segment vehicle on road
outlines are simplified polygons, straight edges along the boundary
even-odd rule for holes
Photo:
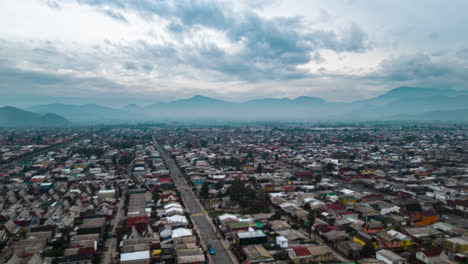
[[[215,255],[215,251],[213,247],[210,245],[208,245],[208,251],[210,255]]]

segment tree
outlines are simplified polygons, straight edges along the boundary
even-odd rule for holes
[[[190,149],[192,148],[192,144],[188,142],[188,143],[185,144],[185,148]]]
[[[214,187],[215,187],[216,190],[221,190],[219,189],[223,188],[224,184],[221,182],[216,182]]]
[[[206,148],[208,143],[206,140],[202,140],[201,139],[200,144],[202,148]]]
[[[333,163],[328,163],[326,166],[327,171],[330,172],[334,170],[335,166]]]
[[[374,245],[370,242],[369,242],[365,244],[361,250],[360,255],[360,257],[370,257],[375,256],[375,249]]]
[[[263,169],[263,167],[261,163],[259,163],[256,170],[257,173],[262,173]]]
[[[305,203],[304,206],[305,211],[306,210],[310,210],[311,208],[310,203]]]
[[[209,184],[208,182],[204,182],[201,189],[200,194],[201,197],[204,198],[208,198],[209,192]]]
[[[321,175],[317,175],[315,178],[315,184],[318,186],[320,184],[322,180],[322,176]]]
[[[131,156],[130,158],[130,155],[125,155],[123,156],[119,159],[118,164],[122,166],[128,166],[132,161],[133,160]]]
[[[307,216],[307,222],[309,229],[309,234],[313,233],[312,232],[312,228],[315,222],[315,213],[313,212],[309,212],[309,214]]]
[[[270,221],[282,219],[281,218],[282,215],[281,212],[277,210],[278,211],[275,211],[274,215],[272,215],[269,219]]]
[[[245,208],[249,206],[249,202],[255,198],[256,196],[256,192],[251,188],[247,188],[242,181],[238,180],[234,180],[228,189],[227,192],[233,202],[237,202],[243,208]]]
[[[257,182],[257,181],[256,177],[251,176],[251,177],[248,178],[249,182],[252,184],[256,184]]]
[[[154,191],[153,189],[152,197],[155,203],[156,202],[159,200],[159,192],[156,188]]]

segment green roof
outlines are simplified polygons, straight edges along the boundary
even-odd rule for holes
[[[257,224],[256,222],[257,228],[263,228],[263,224],[261,222],[257,222]]]

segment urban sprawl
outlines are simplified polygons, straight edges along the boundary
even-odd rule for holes
[[[112,263],[133,264],[158,263],[295,263],[399,263],[466,263],[468,259],[468,224],[465,220],[468,209],[468,128],[465,124],[364,124],[346,127],[278,124],[215,126],[150,126],[30,129],[0,129],[0,263],[21,264],[65,263],[70,264]]]

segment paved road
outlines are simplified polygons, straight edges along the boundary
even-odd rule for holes
[[[216,253],[213,257],[215,263],[224,264],[232,264],[232,262],[223,246],[219,240],[215,232],[208,221],[207,217],[204,215],[204,211],[196,200],[197,199],[189,186],[184,179],[182,174],[171,157],[170,157],[153,138],[155,146],[165,161],[171,173],[173,180],[184,200],[187,208],[200,232],[203,240],[207,245],[210,244],[215,249]],[[195,214],[200,214],[203,213],[203,215],[192,215]]]

